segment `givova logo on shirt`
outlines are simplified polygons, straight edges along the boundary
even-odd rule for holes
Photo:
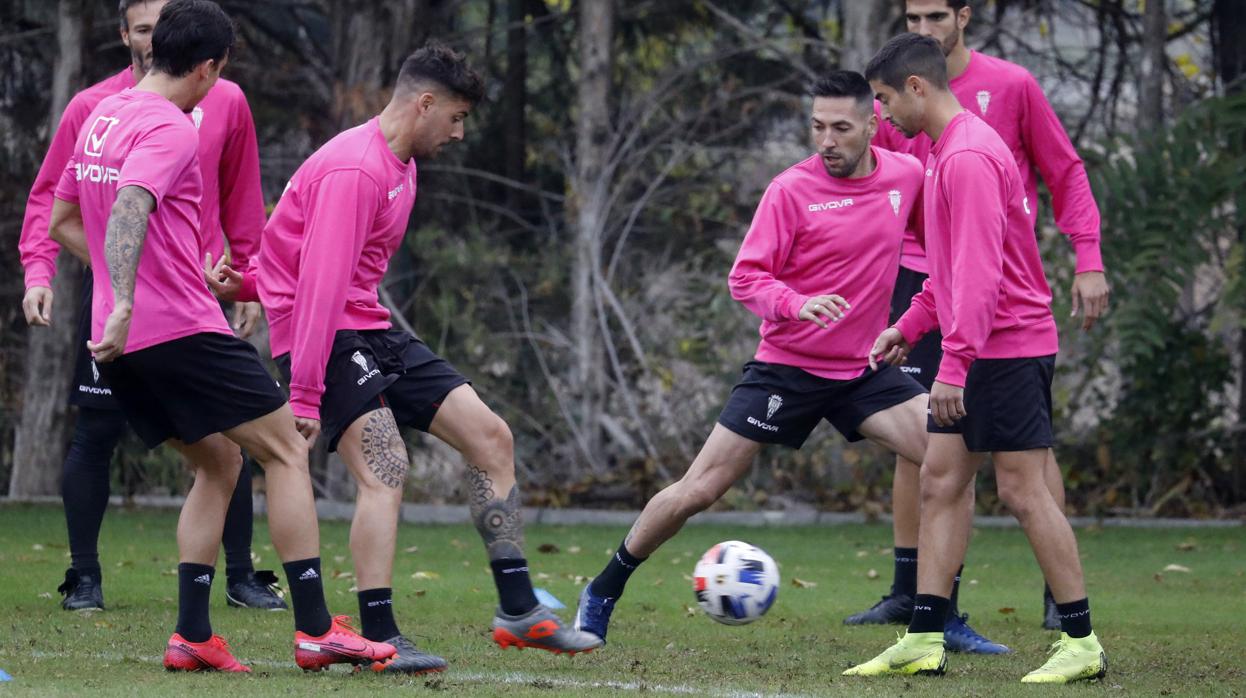
[[[109,132],[118,123],[120,119],[101,115],[93,123],[84,142],[84,153],[89,156],[98,157],[102,155],[102,150]]]
[[[367,359],[363,356],[361,352],[357,351],[351,355],[351,361],[359,366],[364,375],[357,381],[357,385],[362,385],[373,377],[380,374],[379,369],[369,369]]]
[[[813,203],[808,205],[808,211],[812,212],[816,212],[832,210],[849,207],[853,205],[853,198],[847,198],[835,201],[829,201],[818,203]]]

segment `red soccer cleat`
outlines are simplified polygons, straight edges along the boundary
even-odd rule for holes
[[[295,632],[295,660],[297,665],[306,671],[320,671],[335,663],[347,663],[359,666],[369,666],[375,671],[383,670],[387,661],[397,653],[396,647],[386,643],[370,641],[359,635],[348,623],[348,616],[336,616],[327,632],[322,636],[314,637],[300,631]]]
[[[232,654],[226,641],[218,635],[214,635],[207,641],[196,643],[188,641],[175,632],[169,639],[163,661],[165,668],[169,671],[217,671],[239,673],[249,673],[251,669],[239,663]]]

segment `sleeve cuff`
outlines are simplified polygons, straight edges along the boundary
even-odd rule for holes
[[[243,277],[240,290],[236,299],[237,302],[258,302],[259,300],[256,277],[254,273],[248,272],[243,274]]]
[[[911,346],[915,346],[920,340],[925,333],[918,325],[920,324],[908,313],[904,313],[893,326],[900,332],[906,342]]]
[[[1081,242],[1074,245],[1076,260],[1075,272],[1079,274],[1085,272],[1104,271],[1100,247],[1098,240]]]
[[[973,359],[961,355],[950,353],[945,350],[940,364],[939,371],[935,380],[945,384],[964,388],[968,371]]]
[[[321,394],[305,388],[290,386],[290,402],[292,410],[296,417],[307,419],[320,420],[320,404]]]
[[[52,280],[56,272],[55,265],[41,263],[37,264],[33,264],[26,269],[25,278],[25,288],[28,290],[33,287],[41,286],[50,288]]]
[[[787,311],[786,316],[788,320],[797,321],[800,319],[800,311],[811,296],[802,295],[793,292],[787,302]]]

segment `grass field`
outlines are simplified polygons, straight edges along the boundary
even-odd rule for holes
[[[166,674],[158,661],[177,614],[173,512],[110,510],[101,541],[107,612],[76,615],[59,610],[55,589],[67,564],[63,517],[57,508],[0,506],[0,666],[15,679],[0,684],[0,695],[170,695],[201,692],[258,695],[370,695],[378,692],[447,691],[456,695],[587,696],[642,692],[659,695],[933,695],[980,696],[1059,694],[1246,696],[1246,538],[1241,529],[1183,530],[1082,530],[1079,534],[1098,633],[1109,654],[1109,676],[1101,683],[1069,687],[1024,687],[1016,680],[1043,661],[1054,634],[1039,630],[1041,580],[1020,530],[978,530],[972,543],[961,605],[981,632],[1014,648],[1010,657],[951,657],[947,677],[869,680],[843,678],[839,671],[876,654],[893,640],[898,627],[845,628],[841,618],[875,601],[890,583],[890,531],[884,526],[747,529],[691,526],[639,569],[616,613],[608,647],[588,655],[562,658],[531,650],[501,652],[487,637],[495,594],[475,531],[465,526],[402,526],[396,564],[395,604],[400,626],[422,646],[451,660],[450,671],[431,679],[348,674],[344,667],[322,675],[304,675],[292,665],[291,615],[227,608],[221,582],[214,591],[214,628],[256,672],[250,677]],[[749,627],[723,627],[697,613],[688,578],[697,557],[713,542],[739,537],[767,549],[780,564],[784,585],[770,614]],[[572,607],[582,580],[598,571],[625,531],[609,527],[533,527],[527,536],[535,582]],[[355,614],[345,524],[325,523],[322,528],[324,568],[331,611]],[[256,526],[259,568],[279,567],[264,528]],[[1189,571],[1163,571],[1174,563]]]

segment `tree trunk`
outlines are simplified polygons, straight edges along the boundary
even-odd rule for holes
[[[1164,87],[1166,79],[1167,62],[1166,49],[1168,30],[1164,0],[1147,0],[1145,8],[1142,63],[1140,72],[1138,132],[1144,133],[1151,132],[1162,126],[1164,119]]]
[[[526,164],[526,131],[525,124],[527,63],[526,8],[527,0],[509,0],[507,18],[509,25],[507,33],[507,53],[506,70],[502,96],[502,107],[506,116],[503,121],[504,159],[504,174],[507,178],[521,182],[525,180]],[[523,192],[513,187],[507,187],[506,192],[507,206],[513,210],[523,210]]]
[[[392,93],[393,84],[405,57],[422,43],[428,35],[432,12],[429,0],[392,0],[382,3],[361,3],[350,0],[334,0],[328,12],[331,26],[342,30],[333,32],[334,84],[332,111],[334,122],[340,131],[364,122],[381,111]]]
[[[68,253],[62,252],[59,258],[59,271],[52,284],[54,298],[52,323],[50,328],[31,328],[28,333],[20,418],[15,430],[14,456],[9,493],[13,497],[55,494],[59,488],[62,461],[69,436],[70,422],[66,400],[78,348],[76,332],[81,267]],[[81,87],[82,75],[86,2],[82,0],[59,0],[57,11],[57,37],[58,53],[55,61],[50,110],[50,121],[53,133],[65,107],[75,91]]]
[[[579,73],[577,98],[575,170],[570,184],[569,219],[574,227],[576,257],[572,277],[572,299],[573,383],[577,399],[583,446],[590,461],[600,462],[601,429],[600,424],[604,398],[604,358],[594,300],[594,284],[598,274],[609,184],[607,165],[611,129],[608,97],[612,82],[612,51],[615,15],[614,0],[583,0],[579,5]]]
[[[839,66],[842,69],[864,72],[866,65],[873,56],[893,34],[901,4],[892,0],[850,0],[841,3],[842,49]]]

